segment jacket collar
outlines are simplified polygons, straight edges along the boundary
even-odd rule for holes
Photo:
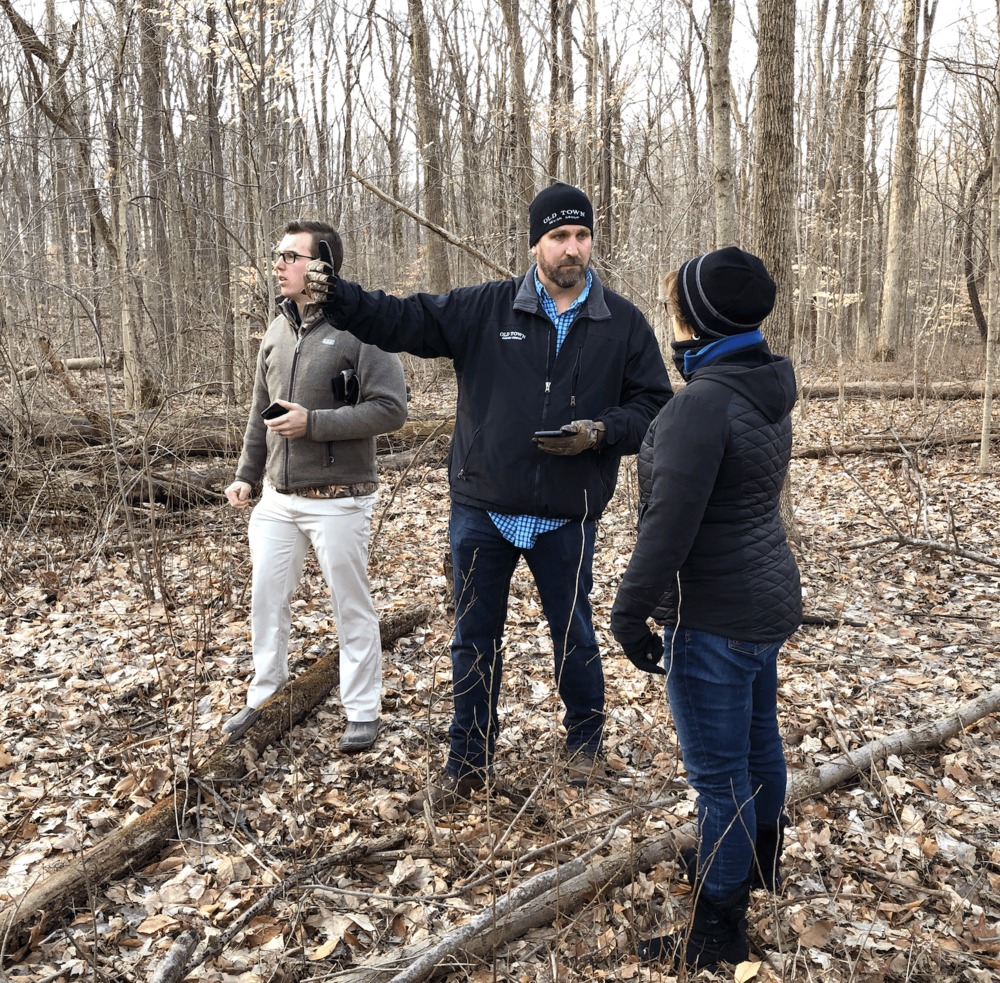
[[[737,334],[714,341],[695,351],[687,351],[684,355],[684,372],[686,377],[725,354],[751,347],[765,342],[760,329],[754,331]]]
[[[522,278],[513,305],[514,309],[545,316],[540,300],[534,285],[537,264],[533,264]],[[596,272],[592,271],[592,281],[589,294],[578,316],[596,320],[611,319],[611,313],[605,301],[603,286]]]
[[[283,297],[278,306],[280,312],[292,328],[298,334],[305,334],[315,326],[323,317],[322,309],[319,304],[311,303],[306,305],[304,317],[300,317],[297,305],[289,298]]]

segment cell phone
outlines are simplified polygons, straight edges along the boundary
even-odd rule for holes
[[[573,436],[572,432],[568,432],[560,429],[558,430],[544,430],[535,432],[534,436],[537,438],[542,438],[565,437]]]
[[[286,414],[290,411],[278,402],[273,402],[260,412],[263,420],[271,420]]]

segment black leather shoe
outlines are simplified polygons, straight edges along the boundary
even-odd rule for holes
[[[346,729],[339,742],[340,750],[347,753],[354,753],[369,749],[373,746],[381,729],[381,722],[378,718],[372,721],[349,721]]]

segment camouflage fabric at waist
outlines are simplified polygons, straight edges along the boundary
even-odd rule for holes
[[[378,482],[361,482],[348,485],[331,485],[290,489],[282,493],[302,497],[320,499],[337,499],[351,497],[359,497],[374,494],[377,490]]]

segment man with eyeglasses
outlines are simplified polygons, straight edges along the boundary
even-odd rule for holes
[[[252,487],[264,477],[261,499],[251,514],[248,531],[253,564],[251,606],[252,643],[255,673],[247,694],[247,705],[225,723],[223,730],[236,740],[257,720],[263,703],[287,684],[291,605],[310,543],[313,547],[330,591],[340,646],[340,696],[348,721],[339,749],[352,753],[372,747],[379,732],[382,661],[379,627],[367,577],[368,541],[378,481],[374,437],[399,428],[406,419],[406,388],[400,359],[337,329],[305,292],[305,267],[318,253],[320,241],[338,271],[343,261],[343,246],[337,231],[324,222],[299,220],[288,223],[272,257],[282,299],[278,316],[271,322],[259,349],[252,405],[235,480],[225,491],[229,504],[240,509],[249,506]]]
[[[446,772],[407,802],[410,813],[449,809],[483,786],[491,770],[498,728],[504,630],[511,577],[522,555],[533,575],[553,642],[556,684],[564,704],[568,780],[582,787],[603,773],[604,679],[589,599],[597,520],[614,492],[621,455],[636,454],[649,423],[672,394],[667,373],[652,330],[636,306],[605,287],[590,267],[594,221],[593,206],[582,190],[557,182],[538,194],[529,207],[529,243],[535,262],[524,276],[457,289],[440,296],[420,294],[398,299],[340,279],[326,257],[310,262],[306,288],[321,301],[333,323],[386,350],[454,360],[459,398],[449,460],[451,500],[450,540],[455,572],[455,634],[452,646],[454,712]]]

